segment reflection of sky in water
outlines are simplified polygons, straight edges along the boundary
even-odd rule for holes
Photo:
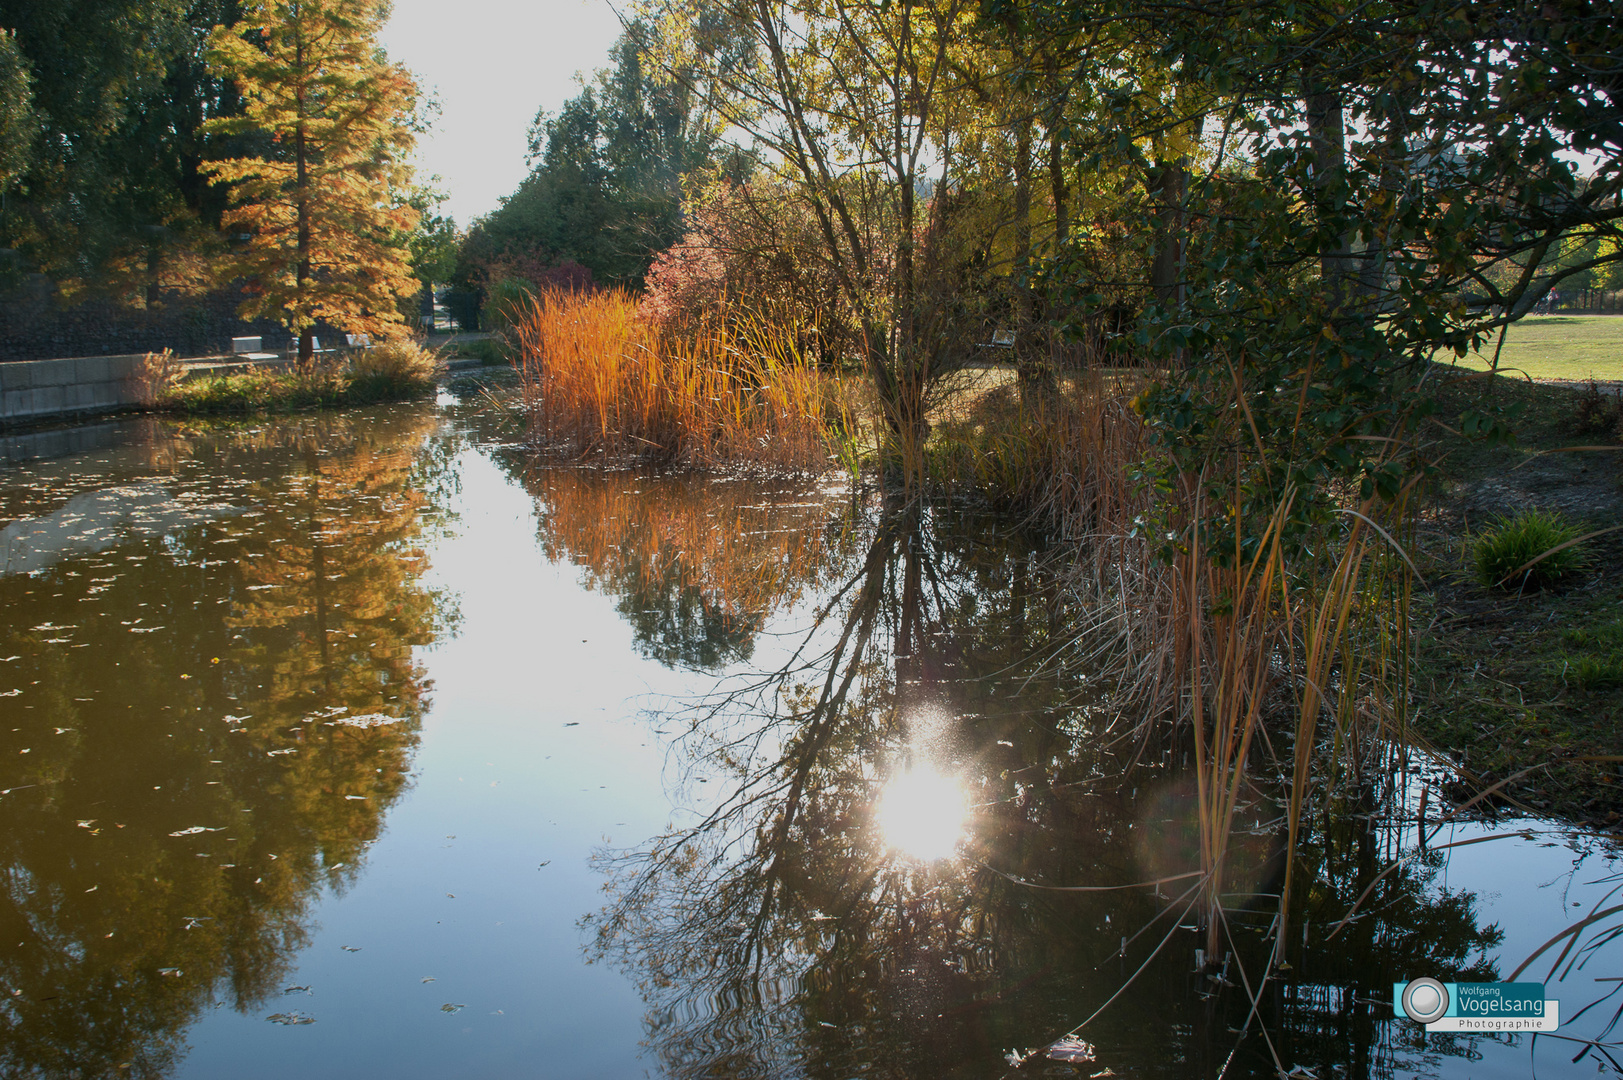
[[[106,488],[76,495],[49,516],[13,521],[0,530],[0,576],[42,571],[61,560],[105,550],[117,544],[157,539],[235,511],[232,507],[213,506],[177,499],[165,486],[149,482]]]
[[[859,1075],[865,1061],[883,1075],[1002,1076],[1004,1050],[1042,1044],[1088,1013],[1132,971],[1110,953],[1155,910],[1149,900],[1032,893],[977,869],[977,858],[1020,873],[1022,858],[1039,859],[1031,877],[1062,886],[1141,878],[1141,848],[1171,846],[1169,827],[1153,835],[1066,770],[1072,748],[1021,693],[1004,715],[987,698],[968,713],[932,704],[885,728],[894,697],[854,698],[879,735],[838,744],[850,786],[837,778],[798,824],[770,915],[789,926],[785,965],[763,971],[755,1004],[737,985],[712,996],[658,998],[633,964],[584,963],[582,918],[610,902],[597,853],[634,846],[726,798],[727,768],[693,768],[672,717],[639,713],[713,690],[724,672],[694,670],[698,661],[747,655],[736,643],[749,634],[752,666],[770,670],[798,640],[783,628],[808,623],[808,600],[785,612],[762,601],[771,582],[751,549],[716,548],[728,570],[708,583],[738,599],[721,620],[665,578],[663,551],[706,539],[671,527],[663,547],[611,542],[588,560],[580,542],[552,562],[541,554],[536,499],[482,453],[463,449],[451,463],[450,524],[428,537],[427,586],[454,596],[459,630],[408,650],[431,689],[407,784],[356,863],[317,889],[274,995],[241,1014],[222,1003],[184,1030],[190,1049],[169,1074],[182,1077],[644,1076],[678,1060],[649,1049],[691,1030],[693,1060],[727,1075],[725,1051],[772,1042],[777,1075]],[[28,569],[56,573],[95,558],[210,563],[214,557],[155,542],[227,526],[247,537],[267,521],[234,471],[213,484],[191,476],[152,481],[125,470],[6,526],[8,538],[27,540]],[[1495,953],[1501,973],[1599,901],[1616,866],[1596,851],[1573,872],[1573,850],[1560,835],[1452,848],[1426,888],[1478,891],[1477,925],[1498,921],[1507,934]],[[1182,953],[1089,1032],[1103,1056],[1089,1071],[1193,1075],[1166,1057],[1171,1041],[1194,1036],[1156,1011],[1168,1001],[1191,1002]],[[1502,1038],[1432,1045],[1402,1042],[1390,1076],[1525,1077],[1529,1042]],[[205,802],[151,833],[154,850],[213,853],[231,836]],[[965,621],[960,641],[934,626],[960,674],[989,640],[1018,640],[990,606]],[[1550,984],[1568,1016],[1620,969],[1614,942],[1567,984]],[[165,952],[183,970],[211,924],[176,906]],[[1178,789],[1148,784],[1135,813],[1177,821]],[[118,824],[87,808],[70,842],[116,844]],[[337,780],[316,775],[291,794],[320,808],[349,798]],[[849,882],[871,873],[878,897],[871,923],[852,916]],[[1540,1039],[1539,1075],[1572,1074],[1570,1047]],[[275,768],[314,758],[312,736],[283,734]],[[122,899],[87,879],[64,904],[107,904],[115,919]],[[4,683],[0,709],[45,702],[41,686]],[[1004,929],[992,945],[942,932],[980,918]],[[602,503],[616,514],[666,509],[637,491]],[[76,622],[51,649],[83,645],[95,603]],[[152,684],[153,700],[178,700],[185,670]],[[910,676],[948,682],[922,644]],[[892,951],[878,957],[837,946],[869,934]],[[771,824],[770,806],[746,814],[735,840]],[[161,781],[216,792],[211,760],[202,774]],[[198,721],[252,726],[226,703]],[[889,655],[864,676],[882,684],[902,667]],[[689,649],[689,632],[714,633],[722,648]],[[710,928],[722,942],[748,931],[743,921]],[[1211,1043],[1226,1054],[1232,1039],[1219,1015]],[[664,946],[691,951],[705,942],[675,932]],[[768,757],[792,744],[777,732],[759,744]],[[282,1026],[265,1018],[295,1012],[316,1022]],[[144,643],[157,612],[125,633]],[[33,744],[11,760],[31,764],[47,753]],[[88,805],[109,792],[64,792]],[[350,738],[372,729],[334,722]],[[254,508],[218,518],[227,503]],[[180,608],[199,598],[163,596]]]
[[[434,646],[425,657],[435,686],[409,795],[391,815],[363,876],[346,895],[327,898],[314,913],[318,929],[287,982],[312,988],[250,1015],[214,1013],[189,1034],[194,1049],[180,1075],[190,1077],[519,1076],[638,1076],[642,1007],[633,985],[609,967],[582,965],[577,917],[603,902],[589,857],[605,841],[627,843],[662,828],[670,808],[662,793],[663,750],[642,725],[629,719],[642,696],[685,692],[687,680],[638,655],[610,597],[581,590],[576,567],[537,558],[533,502],[485,458],[466,452],[457,461],[462,484],[455,533],[432,548],[430,582],[456,592],[463,620],[457,637]],[[279,1006],[316,1015],[318,1023],[288,1030],[261,1018]]]

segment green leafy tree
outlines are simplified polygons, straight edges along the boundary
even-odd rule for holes
[[[218,223],[218,210],[200,173],[202,117],[230,115],[236,107],[232,91],[205,73],[201,59],[210,31],[235,19],[236,0],[108,0],[10,0],[0,15],[0,24],[10,31],[31,103],[28,121],[13,111],[20,82],[8,75],[5,111],[19,127],[4,136],[9,168],[20,166],[0,219],[0,245],[15,249],[27,265],[51,275],[69,295],[87,289],[122,294],[158,278],[172,286],[179,270],[195,286],[206,279],[190,256],[206,248]]]
[[[410,168],[405,159],[413,144],[412,115],[418,91],[407,70],[386,60],[375,39],[387,15],[387,5],[366,0],[263,0],[247,9],[239,26],[214,33],[209,59],[213,70],[235,81],[246,102],[244,116],[209,123],[206,130],[223,135],[263,132],[271,141],[263,154],[215,161],[209,172],[232,187],[233,203],[224,220],[248,235],[232,260],[232,268],[249,282],[250,296],[241,309],[245,318],[275,317],[298,336],[301,363],[313,358],[313,329],[320,319],[350,331],[383,337],[399,330],[399,298],[415,293],[409,241],[419,215],[409,202]]]
[[[615,45],[610,65],[554,115],[539,113],[530,131],[531,173],[499,209],[474,223],[462,248],[455,280],[461,285],[486,288],[509,276],[537,277],[536,269],[577,263],[591,271],[595,280],[639,286],[656,255],[682,236],[682,178],[711,161],[717,140],[706,94],[689,80],[663,78],[646,60],[654,35],[645,23],[632,22]]]

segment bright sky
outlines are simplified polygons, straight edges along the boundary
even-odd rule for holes
[[[424,92],[437,92],[444,110],[432,133],[418,142],[418,168],[421,179],[438,173],[450,198],[443,208],[465,229],[475,217],[495,209],[501,197],[512,193],[525,176],[526,134],[539,107],[554,111],[578,92],[577,72],[588,78],[606,63],[608,49],[620,33],[620,22],[607,0],[462,0],[454,5],[438,0],[394,0],[392,16],[381,37],[389,56],[414,71]]]

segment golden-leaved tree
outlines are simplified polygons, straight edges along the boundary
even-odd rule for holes
[[[241,22],[215,32],[208,60],[214,73],[235,81],[246,102],[245,115],[210,122],[210,134],[248,137],[263,153],[214,161],[209,170],[217,180],[233,185],[233,204],[225,225],[246,234],[231,269],[249,283],[244,318],[276,318],[298,336],[300,362],[313,358],[313,326],[320,319],[350,332],[385,337],[401,325],[398,300],[418,290],[410,271],[409,236],[418,216],[407,200],[411,169],[405,159],[414,142],[411,120],[417,97],[415,82],[403,67],[389,62],[376,39],[389,8],[378,0],[256,0],[245,5]]]

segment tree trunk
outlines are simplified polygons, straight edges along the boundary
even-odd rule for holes
[[[305,298],[305,287],[311,275],[311,219],[309,203],[308,151],[305,124],[305,93],[302,84],[295,91],[297,114],[295,138],[297,242],[296,293],[302,310]],[[298,363],[303,366],[312,363],[314,354],[314,336],[312,327],[305,325],[300,329],[298,349]],[[302,72],[304,61],[304,48],[302,40],[296,48],[296,65]],[[295,314],[302,321],[307,315],[301,310]]]
[[[1031,415],[1047,415],[1057,395],[1057,384],[1052,366],[1049,362],[1046,334],[1039,343],[1036,327],[1039,317],[1038,300],[1030,284],[1032,239],[1031,214],[1032,118],[1021,119],[1017,132],[1015,166],[1015,267],[1018,283],[1014,299],[1016,332],[1014,348],[1018,386],[1022,405]]]
[[[1345,130],[1343,103],[1339,92],[1319,86],[1310,74],[1307,79],[1306,120],[1313,159],[1313,178],[1322,213],[1333,208],[1334,190],[1344,173],[1346,165]],[[1321,257],[1321,281],[1326,308],[1335,313],[1348,302],[1348,287],[1353,268],[1350,236],[1344,235],[1338,239],[1337,248]]]
[[[1150,285],[1157,300],[1167,309],[1177,309],[1183,302],[1182,271],[1186,240],[1184,205],[1187,191],[1187,170],[1183,158],[1174,160],[1158,161],[1149,179],[1149,186],[1156,204],[1156,253],[1150,269]]]
[[[1069,243],[1069,189],[1064,167],[1064,148],[1058,132],[1050,130],[1048,141],[1048,164],[1055,217],[1055,248],[1062,248]]]

